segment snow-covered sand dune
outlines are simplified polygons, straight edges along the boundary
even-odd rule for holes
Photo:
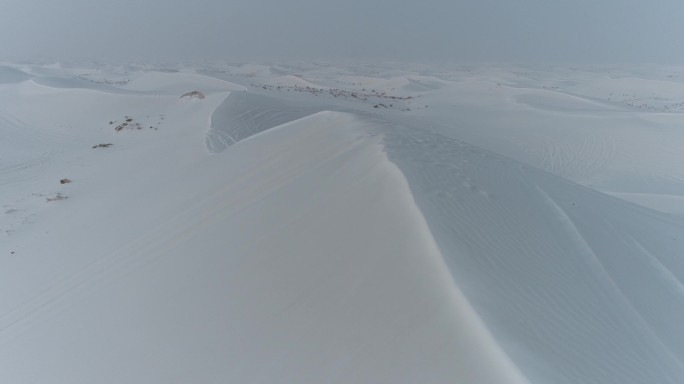
[[[221,152],[229,146],[261,132],[324,110],[323,106],[306,105],[302,106],[301,103],[294,103],[282,98],[275,98],[259,94],[244,92],[231,92],[214,112],[211,117],[211,128],[207,134],[207,148],[212,152]]]
[[[578,96],[574,92],[578,86],[569,87],[569,91],[557,86],[535,88],[528,85],[522,88],[503,85],[507,78],[496,81],[475,81],[467,79],[425,95],[413,102],[430,107],[413,110],[410,117],[395,119],[400,122],[413,119],[411,125],[426,128],[449,137],[460,139],[598,190],[628,199],[633,202],[667,212],[681,212],[681,206],[671,197],[684,196],[684,169],[681,165],[681,144],[684,140],[684,127],[678,105],[684,100],[670,100],[670,109],[659,109],[658,82],[643,82],[643,92],[635,96],[643,99],[648,107],[636,108],[631,103],[632,95],[618,101],[616,96],[602,98],[599,94],[592,97]],[[585,83],[592,83],[594,75],[586,74]]]
[[[243,65],[203,71],[127,70],[123,79],[120,71],[6,66],[0,74],[0,122],[0,383],[326,382],[369,383],[681,383],[684,379],[684,281],[682,198],[684,177],[676,144],[681,137],[678,113],[645,111],[588,91],[596,73],[491,70],[481,74],[468,69],[411,71],[371,67],[351,68]],[[202,91],[203,99],[179,98],[190,91]]]
[[[684,260],[681,256],[684,227],[681,221],[607,196],[549,174],[440,136],[412,130],[387,135],[387,146],[390,158],[397,163],[407,177],[456,280],[504,348],[532,382],[574,383],[579,382],[608,383],[678,382],[683,377],[684,337],[680,324],[684,324]]]

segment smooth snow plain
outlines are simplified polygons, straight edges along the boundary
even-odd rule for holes
[[[684,68],[569,68],[489,67],[405,64],[294,64],[114,65],[90,63],[0,64],[0,383],[620,383],[684,383],[684,99]],[[205,98],[180,97],[196,90]]]

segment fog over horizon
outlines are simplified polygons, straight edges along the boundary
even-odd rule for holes
[[[180,0],[112,1],[66,0],[58,2],[31,0],[0,0],[0,60],[63,59],[86,58],[117,61],[136,60],[194,60],[201,59],[254,60],[341,59],[440,60],[539,63],[654,63],[678,65],[684,62],[684,53],[680,43],[684,28],[679,20],[684,11],[684,2],[669,0],[646,2],[634,0],[575,1],[555,2],[540,0],[463,0],[459,1],[431,0],[421,2],[401,0],[333,1],[297,0],[282,2],[273,0],[229,1],[214,0],[184,1]]]

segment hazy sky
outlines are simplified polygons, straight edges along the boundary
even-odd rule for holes
[[[0,0],[0,59],[43,57],[47,58],[154,59],[195,59],[199,58],[254,59],[339,58],[441,59],[445,58],[469,61],[569,62],[654,62],[684,64],[684,0],[426,0],[422,1],[392,0],[42,0]]]

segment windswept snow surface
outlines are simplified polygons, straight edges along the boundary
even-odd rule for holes
[[[168,69],[148,66],[67,65],[39,66],[0,65],[0,381],[4,383],[540,383],[684,383],[684,201],[684,72],[671,68],[650,70],[490,68],[410,66],[247,65]],[[191,90],[203,93],[204,99],[179,98]]]

